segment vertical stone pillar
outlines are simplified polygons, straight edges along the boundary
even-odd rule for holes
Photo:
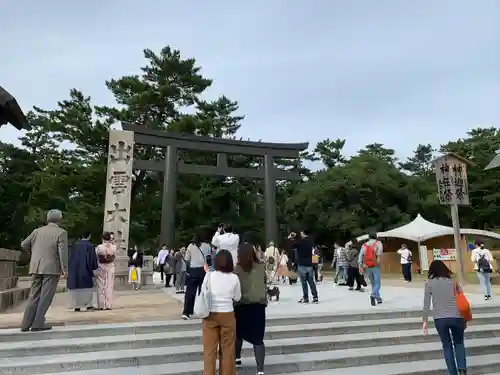
[[[161,227],[160,239],[162,244],[166,244],[170,247],[174,247],[175,237],[175,228],[176,196],[178,168],[178,149],[174,146],[167,146],[165,154],[165,168],[163,184]]]
[[[115,236],[115,243],[117,247],[115,286],[117,288],[123,287],[128,282],[128,258],[127,253],[129,241],[130,215],[134,144],[134,133],[131,131],[124,131],[110,130],[109,135],[108,162],[107,172],[105,206],[103,230],[113,232]]]
[[[277,238],[276,204],[276,177],[273,156],[265,154],[264,157],[264,192],[265,214],[265,230],[266,248],[270,241],[274,241],[276,244]]]

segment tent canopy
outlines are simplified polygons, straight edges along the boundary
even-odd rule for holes
[[[423,242],[430,239],[448,235],[453,235],[454,233],[453,228],[433,223],[424,219],[419,213],[416,218],[411,222],[407,224],[389,231],[376,233],[379,238],[399,238],[417,242]],[[471,229],[459,229],[462,235],[466,234],[496,239],[500,239],[500,234],[493,232],[483,230]],[[368,238],[367,234],[357,238],[359,242],[365,240]]]

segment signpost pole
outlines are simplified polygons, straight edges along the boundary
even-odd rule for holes
[[[464,271],[463,254],[461,246],[461,238],[459,216],[458,205],[470,205],[469,192],[467,178],[467,166],[473,166],[474,164],[468,160],[453,153],[449,153],[440,157],[433,162],[435,167],[438,193],[440,203],[450,205],[453,228],[455,250],[456,254],[455,265],[457,281],[461,284],[465,284]]]
[[[456,253],[456,271],[457,281],[460,285],[464,285],[464,273],[462,257],[461,240],[460,226],[459,217],[458,205],[455,203],[451,205],[451,214],[453,226],[454,234],[454,241]]]

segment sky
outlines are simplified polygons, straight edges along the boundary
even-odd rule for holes
[[[409,156],[419,143],[438,145],[465,136],[467,131],[478,126],[500,126],[500,0],[438,0],[259,0],[245,1],[223,0],[106,0],[66,1],[3,0],[0,6],[0,35],[10,43],[0,56],[0,83],[16,97],[25,111],[35,105],[45,108],[54,108],[58,100],[66,99],[71,88],[80,89],[98,105],[110,105],[115,102],[104,84],[107,79],[138,73],[144,62],[142,50],[148,48],[159,51],[165,44],[180,50],[184,57],[195,57],[204,75],[215,80],[206,97],[215,98],[223,94],[240,103],[240,112],[246,116],[239,133],[241,137],[272,142],[309,142],[312,146],[324,139],[346,138],[345,153],[352,154],[367,144],[378,142],[395,149],[400,159]],[[0,128],[0,140],[16,143],[21,133],[9,125]]]

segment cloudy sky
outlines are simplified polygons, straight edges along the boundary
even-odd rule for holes
[[[25,110],[35,105],[51,109],[57,101],[67,97],[69,89],[74,87],[82,90],[99,104],[113,104],[113,99],[104,85],[105,79],[136,73],[143,63],[142,48],[158,50],[167,44],[179,50],[186,56],[195,57],[207,76],[216,79],[208,95],[214,97],[223,94],[240,102],[241,111],[246,117],[240,136],[277,142],[308,141],[313,144],[327,137],[347,139],[346,151],[351,154],[368,143],[379,142],[396,149],[400,157],[408,156],[418,143],[438,144],[463,136],[471,127],[500,125],[500,3],[496,0],[285,0],[261,0],[245,1],[223,0],[104,0],[66,1],[3,0],[0,9],[0,36],[10,42],[10,51],[3,50],[0,56],[0,83],[16,96]],[[20,133],[10,126],[0,128],[0,140],[15,142]]]

